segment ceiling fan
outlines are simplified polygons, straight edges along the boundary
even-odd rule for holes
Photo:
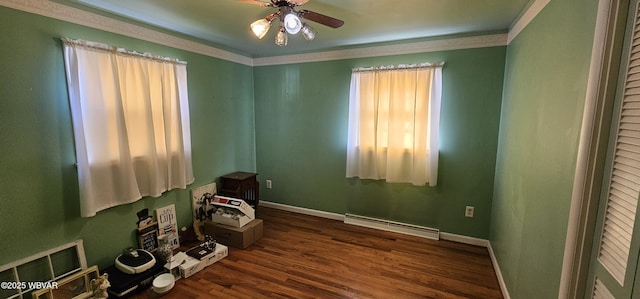
[[[340,28],[344,23],[344,21],[315,12],[303,9],[298,11],[295,8],[310,1],[311,0],[236,0],[236,1],[264,7],[271,7],[278,8],[278,11],[270,14],[265,17],[254,22],[250,26],[252,31],[258,39],[262,39],[266,34],[270,28],[273,20],[278,19],[280,23],[279,29],[276,35],[275,43],[280,46],[286,46],[288,41],[288,34],[296,34],[301,31],[303,36],[306,40],[313,40],[317,32],[303,20],[309,20],[333,28]]]

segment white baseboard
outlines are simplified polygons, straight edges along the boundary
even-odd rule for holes
[[[445,232],[441,232],[440,235],[440,239],[445,240],[466,244],[484,247],[488,247],[489,240],[483,239],[455,234]]]
[[[504,298],[505,299],[510,299],[510,296],[502,275],[501,271],[493,250],[491,246],[490,242],[488,242],[487,246],[494,269],[501,289],[502,294]]]
[[[345,221],[345,215],[336,213],[322,211],[306,208],[299,207],[278,203],[261,200],[259,205],[267,207],[291,212],[320,217],[334,220]],[[444,232],[440,232],[440,239],[452,241],[460,243],[468,244],[477,246],[488,247],[489,241],[484,239],[449,233]]]
[[[345,214],[345,218],[344,223],[354,225],[392,232],[435,240],[440,240],[440,230],[433,228],[408,224],[392,221],[351,214]]]
[[[335,213],[316,210],[283,204],[266,201],[260,200],[259,205],[271,208],[292,212],[308,215],[330,219],[335,220],[344,221],[344,215]]]
[[[505,299],[510,299],[508,291],[500,270],[500,268],[492,248],[489,240],[472,237],[450,233],[440,232],[440,239],[466,244],[484,247],[488,248],[489,255],[503,295]],[[299,207],[283,204],[260,200],[260,205],[271,208],[308,215],[320,217],[340,221],[344,221],[345,215]]]
[[[504,299],[510,299],[509,293],[505,283],[498,263],[489,240],[481,239],[467,236],[441,232],[439,237],[443,240],[446,240],[461,243],[479,246],[486,247],[489,253],[492,264]]]

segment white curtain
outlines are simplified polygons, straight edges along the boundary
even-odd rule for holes
[[[194,181],[192,166],[186,63],[171,59],[136,53],[103,44],[63,38],[65,64],[75,141],[82,217],[89,217],[104,209],[136,201],[145,196],[159,197],[164,191],[185,187]]]
[[[376,68],[354,69],[351,77],[346,176],[364,179],[383,179],[389,182],[405,182],[420,186],[425,185],[435,186],[437,182],[438,156],[438,139],[442,77],[442,63]]]

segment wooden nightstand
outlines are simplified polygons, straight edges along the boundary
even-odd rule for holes
[[[257,173],[241,172],[235,172],[223,176],[220,178],[221,182],[221,188],[219,191],[219,195],[242,199],[255,209],[257,209],[259,202],[259,184],[257,180]]]

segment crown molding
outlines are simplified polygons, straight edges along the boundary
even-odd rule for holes
[[[182,38],[118,20],[61,4],[45,0],[0,0],[0,5],[27,12],[64,21],[135,38],[188,51],[245,65],[252,66],[253,62],[252,58],[227,51]]]
[[[520,18],[515,21],[508,32],[508,36],[507,43],[510,44],[527,26],[542,10],[551,0],[535,0],[527,9],[524,14],[522,14]]]
[[[507,46],[507,34],[494,34],[481,36],[454,38],[401,44],[381,46],[376,46],[320,52],[304,54],[288,55],[258,58],[254,58],[254,66],[263,66],[285,64],[327,61],[346,59],[395,55],[410,54],[431,52],[464,49],[499,46]]]
[[[300,54],[253,58],[176,36],[93,13],[48,0],[0,0],[0,5],[22,11],[73,23],[171,47],[249,66],[261,66],[324,61],[420,53],[499,46],[506,46],[551,0],[536,0],[514,24],[509,33],[478,36],[453,38],[389,45],[364,47]]]

